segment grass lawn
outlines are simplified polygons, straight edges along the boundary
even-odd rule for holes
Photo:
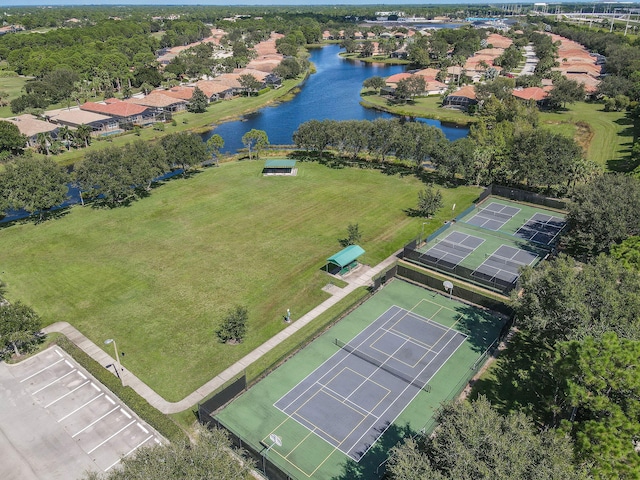
[[[21,300],[36,309],[46,324],[67,320],[109,353],[102,341],[114,337],[125,354],[122,362],[168,401],[179,400],[285,327],[281,316],[290,307],[294,321],[328,297],[321,289],[329,280],[321,270],[325,259],[340,249],[337,239],[345,237],[348,223],[358,223],[363,234],[364,262],[374,266],[420,232],[423,220],[406,216],[402,209],[414,207],[422,184],[412,176],[392,176],[356,168],[334,169],[313,163],[299,163],[298,177],[261,177],[262,162],[233,162],[202,171],[188,179],[172,179],[149,196],[127,207],[98,210],[88,207],[74,207],[65,215],[38,225],[28,222],[0,229],[1,274],[9,301]],[[238,303],[248,306],[250,317],[247,339],[236,347],[218,343],[214,332],[227,309]],[[425,230],[432,231],[470,205],[481,191],[473,186],[443,190],[445,205],[436,218],[429,220]]]
[[[12,76],[8,77],[0,76],[0,91],[5,91],[8,95],[8,102],[20,96],[22,92],[23,87],[27,80],[27,77]],[[7,105],[0,108],[0,118],[5,118],[13,116],[9,105]]]
[[[588,159],[592,160],[606,169],[616,171],[626,171],[630,168],[629,157],[636,132],[634,130],[633,121],[626,116],[625,112],[605,112],[602,104],[594,103],[578,102],[568,106],[566,110],[555,113],[543,112],[540,117],[543,123],[556,131],[573,136],[586,150]]]
[[[568,106],[566,110],[558,112],[541,111],[540,118],[543,126],[575,139],[585,150],[588,158],[608,170],[617,171],[631,171],[635,166],[630,163],[629,156],[636,134],[632,120],[627,117],[624,112],[604,112],[602,104],[582,102],[578,102]],[[365,90],[362,94],[362,104],[385,110],[397,114],[437,119],[441,121],[466,125],[474,122],[474,118],[461,111],[441,108],[441,97],[437,96],[418,98],[413,103],[389,106],[386,99]]]

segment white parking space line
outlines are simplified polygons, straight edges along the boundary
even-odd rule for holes
[[[121,459],[126,457],[142,446],[145,443],[153,437],[153,435],[151,435],[148,437],[128,452],[115,462],[111,465],[105,469],[105,472],[109,470],[119,463]]]
[[[98,392],[102,392],[101,391],[100,387],[95,384],[96,383],[91,382],[92,387],[98,391]]]
[[[45,408],[48,408],[60,400],[71,394],[77,390],[90,383],[89,379],[87,381],[70,391],[53,401],[46,405],[45,404]]]
[[[133,421],[126,425],[118,431],[113,434],[102,442],[86,453],[90,454],[98,448],[100,447],[119,434],[131,425],[136,422],[134,419]]]
[[[132,418],[130,414],[128,412],[121,408],[121,412],[129,419]]]
[[[84,379],[88,378],[81,372],[78,372],[79,375]]]
[[[116,406],[115,408],[100,417],[73,435],[72,434],[72,438],[74,438],[81,433],[95,424],[100,421],[107,416],[117,410],[118,410],[119,406]],[[107,398],[109,397],[104,397]]]
[[[102,397],[104,394],[104,392],[101,392],[101,393],[87,402],[81,406],[77,408],[60,419],[59,418],[58,423],[66,419],[83,408],[91,403],[97,399]]]
[[[65,362],[69,367],[74,368],[74,365],[72,363],[65,359]]]
[[[104,397],[112,404],[115,405],[115,402],[108,396]]]
[[[32,393],[32,395],[34,395],[38,393],[52,385],[58,382],[68,376],[77,371],[76,369],[75,369],[60,377],[41,388]]]
[[[138,422],[137,426],[143,431],[145,432],[143,433],[149,433],[147,429]]]
[[[58,356],[62,358],[63,356],[62,354],[59,350],[55,349],[54,351]]]
[[[19,382],[20,383],[22,383],[43,372],[61,362],[65,360],[62,357],[61,359],[42,369],[34,373],[28,377],[27,377]]]

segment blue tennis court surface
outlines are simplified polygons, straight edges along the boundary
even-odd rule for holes
[[[562,218],[541,213],[536,213],[521,227],[516,231],[515,235],[523,239],[546,245],[550,245],[554,243],[556,239],[566,224],[566,221]]]
[[[502,203],[492,202],[480,210],[465,223],[495,231],[499,230],[510,220],[517,214],[520,212],[520,208],[501,204]]]
[[[454,268],[485,241],[484,239],[458,231],[450,232],[446,237],[438,241],[423,254],[427,258],[436,265],[450,269]]]
[[[397,306],[392,306],[347,344],[336,342],[343,347],[276,402],[274,406],[318,436],[353,459],[358,462],[422,389],[428,391],[428,382],[464,342],[466,335]]]
[[[525,250],[506,245],[501,245],[496,251],[487,256],[486,260],[471,274],[478,278],[505,286],[515,284],[520,274],[520,269],[524,266],[532,265],[539,257],[536,252],[529,252]]]

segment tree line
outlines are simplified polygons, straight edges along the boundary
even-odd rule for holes
[[[487,108],[485,119],[472,127],[469,137],[452,141],[448,141],[440,129],[418,121],[405,121],[398,119],[382,119],[357,121],[313,120],[301,124],[294,133],[293,140],[297,148],[313,153],[321,158],[329,150],[353,160],[367,159],[373,162],[384,162],[393,159],[405,162],[419,170],[426,164],[432,167],[448,182],[462,182],[478,185],[487,185],[494,182],[509,185],[521,185],[546,191],[565,192],[592,173],[592,168],[584,158],[582,150],[572,139],[545,129],[535,128],[537,124],[536,112],[519,106],[517,102],[494,105],[491,116]]]

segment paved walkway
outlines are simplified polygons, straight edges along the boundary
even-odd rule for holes
[[[132,388],[158,410],[166,414],[181,412],[191,407],[201,401],[225,383],[244,371],[250,365],[286,339],[305,326],[321,314],[359,287],[369,285],[375,275],[383,271],[395,262],[399,251],[392,255],[374,267],[366,267],[362,273],[355,271],[346,280],[349,284],[341,289],[335,289],[332,296],[300,318],[205,384],[183,399],[177,402],[168,402],[123,366],[120,374],[124,383]],[[59,332],[63,334],[100,364],[106,366],[114,363],[114,358],[83,335],[77,329],[66,322],[58,322],[43,328],[44,333]]]

